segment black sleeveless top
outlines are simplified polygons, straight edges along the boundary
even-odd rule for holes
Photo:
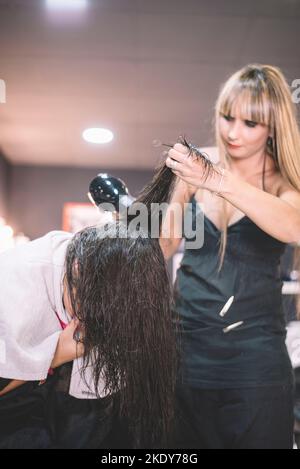
[[[221,233],[213,223],[201,212],[204,229],[204,245],[198,249],[186,249],[177,277],[175,293],[176,310],[179,315],[182,334],[181,338],[182,352],[182,381],[191,386],[211,389],[290,384],[293,380],[291,366],[285,343],[286,330],[282,302],[282,283],[280,277],[280,258],[284,251],[285,245],[264,232],[246,216],[228,227],[227,247],[223,267],[219,273],[219,249]],[[220,317],[220,311],[231,296],[234,296],[234,301],[224,317]],[[242,325],[225,334],[225,327],[243,320]],[[193,218],[200,206],[192,198]]]

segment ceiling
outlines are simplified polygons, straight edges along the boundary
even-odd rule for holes
[[[290,83],[300,77],[300,0],[88,0],[88,8],[83,11],[53,13],[46,9],[44,0],[0,0],[0,78],[6,82],[7,103],[0,105],[0,149],[13,164],[90,166],[141,169],[152,168],[161,152],[156,142],[174,142],[182,132],[200,146],[213,145],[213,107],[221,84],[235,70],[250,62],[270,63],[281,67]],[[115,141],[103,146],[88,144],[82,140],[81,134],[85,127],[109,127],[115,134]]]

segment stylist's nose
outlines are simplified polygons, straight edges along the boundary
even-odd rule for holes
[[[235,141],[238,139],[239,131],[239,124],[237,120],[234,121],[229,124],[231,124],[229,130],[228,135],[228,139],[231,141]]]

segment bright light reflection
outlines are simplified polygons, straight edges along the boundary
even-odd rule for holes
[[[46,6],[50,9],[81,9],[87,7],[87,0],[46,0]]]
[[[89,128],[84,131],[82,135],[84,140],[91,143],[101,144],[108,143],[113,140],[114,136],[112,132],[110,130],[102,128]]]

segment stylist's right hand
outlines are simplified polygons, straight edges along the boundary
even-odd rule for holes
[[[219,192],[220,184],[223,178],[222,172],[216,165],[212,165],[209,171],[204,159],[199,158],[192,153],[189,157],[189,150],[184,145],[177,143],[168,153],[168,157],[166,160],[166,164],[173,172],[175,174],[188,184],[199,188],[203,188],[213,192]]]

